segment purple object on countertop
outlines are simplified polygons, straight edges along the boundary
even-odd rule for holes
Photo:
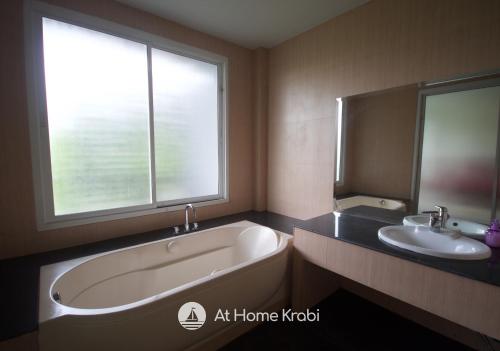
[[[496,220],[493,220],[490,226],[486,231],[485,236],[485,241],[488,246],[493,247],[500,247],[500,223],[498,219],[494,219]]]

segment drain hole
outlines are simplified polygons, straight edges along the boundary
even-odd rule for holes
[[[61,301],[61,297],[59,293],[60,292],[56,292],[52,295],[53,299],[57,302],[60,302]]]

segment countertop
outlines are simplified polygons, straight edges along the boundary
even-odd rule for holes
[[[492,248],[492,255],[489,259],[472,261],[445,259],[424,255],[387,245],[378,239],[378,230],[382,227],[389,225],[401,224],[406,213],[374,208],[367,209],[365,205],[343,211],[338,217],[332,213],[324,215],[296,224],[299,228],[338,240],[339,240],[398,257],[475,280],[480,281],[500,287],[500,249]],[[376,220],[368,218],[371,213]],[[398,223],[397,215],[402,218]]]
[[[493,255],[489,260],[473,261],[463,261],[434,258],[391,247],[378,240],[378,229],[384,226],[401,223],[405,213],[396,211],[359,206],[344,211],[338,217],[331,213],[305,221],[269,212],[259,212],[251,211],[200,222],[200,230],[207,229],[244,220],[248,220],[289,234],[293,234],[293,228],[298,227],[336,240],[340,240],[391,255],[490,284],[500,286],[500,249],[492,249]],[[0,261],[0,279],[2,283],[0,291],[0,341],[36,330],[38,326],[38,296],[39,270],[41,266],[157,240],[175,236],[172,228],[168,228],[69,248]]]

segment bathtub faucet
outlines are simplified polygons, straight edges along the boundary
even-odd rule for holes
[[[192,229],[195,230],[198,228],[198,224],[196,221],[197,217],[196,212],[196,210],[192,204],[187,204],[185,208],[185,222],[184,229],[185,227],[185,232],[189,232],[190,231],[189,218],[189,209],[191,209],[193,213],[194,220]]]

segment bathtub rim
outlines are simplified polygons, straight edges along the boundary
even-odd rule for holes
[[[39,285],[38,312],[38,323],[40,324],[60,317],[67,316],[105,315],[114,314],[141,307],[159,300],[179,294],[194,287],[228,275],[236,271],[250,267],[254,264],[269,260],[282,254],[288,247],[293,236],[254,222],[244,220],[236,222],[190,233],[183,234],[130,246],[118,249],[107,251],[70,260],[63,261],[48,265],[41,266],[39,275],[40,279]],[[278,244],[275,250],[264,255],[241,263],[216,272],[214,274],[197,279],[149,297],[123,305],[101,308],[81,308],[68,306],[55,301],[51,293],[54,285],[58,279],[78,266],[96,258],[107,255],[144,246],[165,242],[212,231],[227,227],[243,227],[242,231],[254,227],[263,227],[271,230],[278,236]]]
[[[388,210],[402,211],[406,211],[409,205],[405,201],[405,199],[400,199],[381,196],[370,195],[358,194],[351,194],[349,195],[340,195],[339,194],[340,198],[334,197],[335,203],[334,207],[338,207],[337,203],[346,200],[356,198],[365,198],[381,200],[394,202],[399,204],[398,208]],[[341,213],[344,209],[335,208],[333,212]],[[373,206],[369,206],[372,207],[379,208],[383,208],[385,207]],[[370,205],[365,205],[368,206]],[[384,208],[387,209],[389,208]]]

